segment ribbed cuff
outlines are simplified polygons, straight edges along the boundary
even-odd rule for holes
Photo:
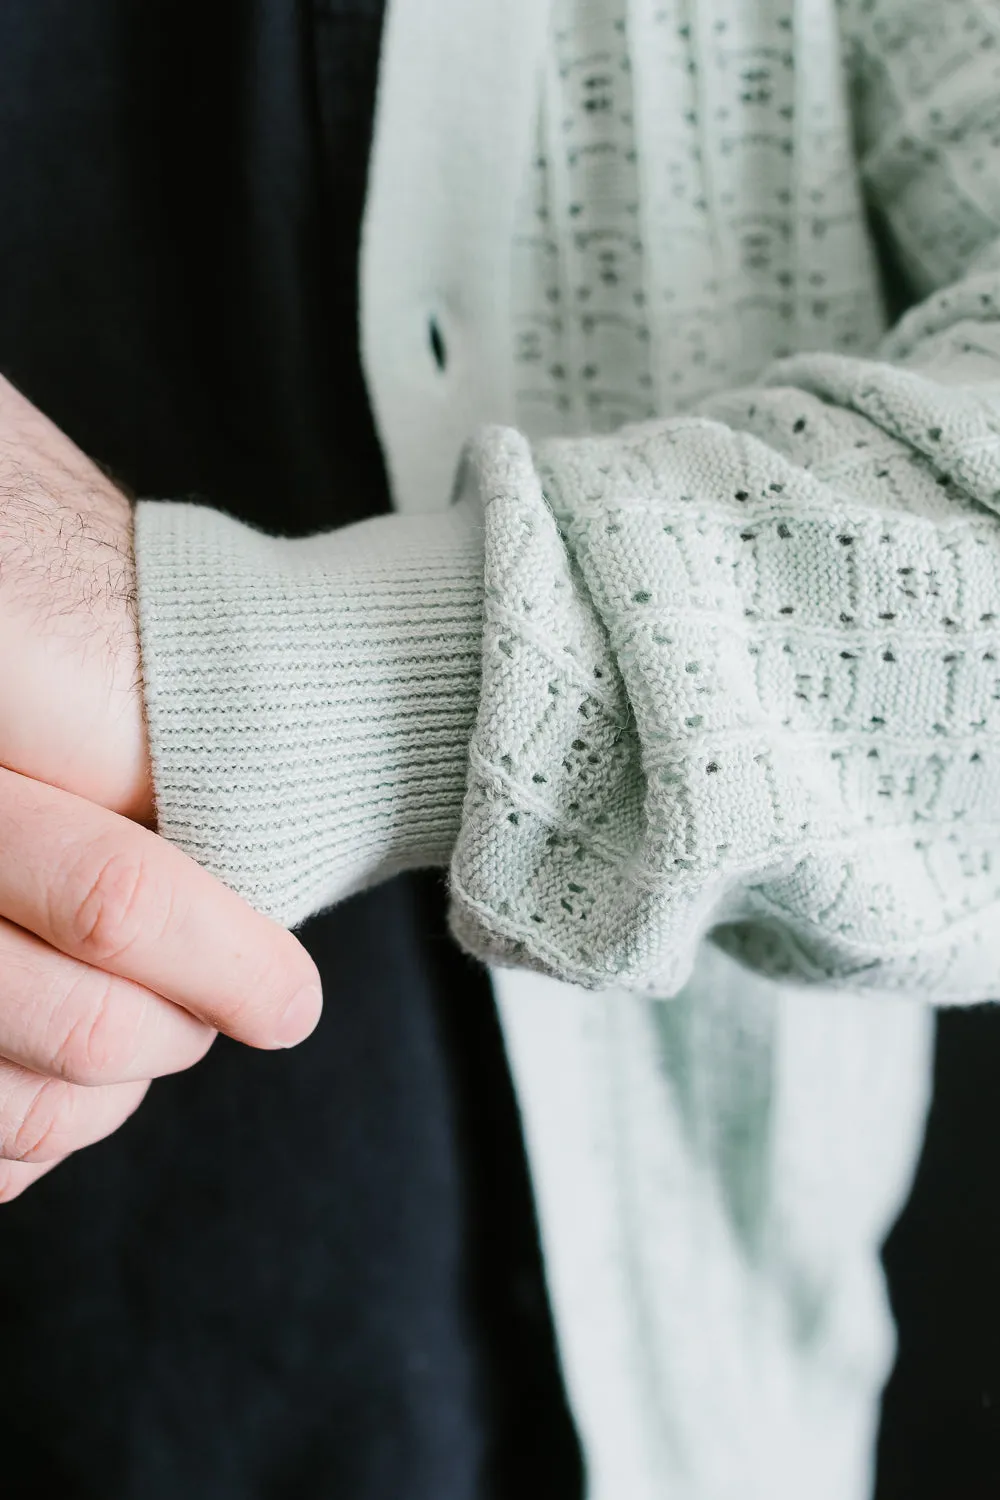
[[[382,517],[301,541],[269,537],[205,506],[144,500],[137,505],[135,531],[144,682],[159,830],[262,911],[292,927],[323,907],[404,868],[447,864],[458,832],[466,780],[468,746],[478,703],[482,624],[482,524],[470,503],[433,516]]]

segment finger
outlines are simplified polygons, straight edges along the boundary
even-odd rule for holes
[[[114,1133],[137,1108],[149,1086],[148,1081],[88,1088],[40,1076],[11,1063],[0,1063],[0,1159],[31,1163],[54,1161]]]
[[[21,928],[0,917],[0,1056],[35,1072],[90,1086],[152,1079],[188,1068],[203,1058],[218,1033],[189,1012],[134,983],[73,959]]]
[[[60,1164],[65,1158],[38,1164],[30,1164],[15,1162],[0,1162],[0,1205],[11,1202],[17,1198],[29,1187]]]
[[[232,1037],[258,1047],[292,1046],[314,1030],[321,1008],[319,977],[311,958],[291,934],[260,914],[176,848],[148,830],[83,799],[0,768],[0,913],[67,955],[148,988]]]

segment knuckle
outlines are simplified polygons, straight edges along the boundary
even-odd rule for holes
[[[37,1090],[19,1121],[12,1130],[3,1155],[9,1160],[20,1162],[36,1162],[54,1159],[72,1149],[71,1137],[77,1112],[74,1088],[58,1080],[48,1080]]]
[[[62,1009],[71,1018],[68,1025],[62,1023],[60,1036],[53,1047],[51,1071],[60,1079],[81,1085],[94,1085],[112,1081],[126,1069],[134,1051],[134,1028],[130,1026],[123,1008],[114,1003],[116,985],[112,977],[96,969],[88,969],[75,982]]]
[[[200,1013],[215,1031],[251,1044],[262,1028],[259,1011],[252,1001],[231,998],[227,995],[222,997],[212,996],[206,1000]]]
[[[59,925],[67,934],[74,950],[88,961],[98,963],[113,962],[127,952],[140,935],[150,934],[154,938],[162,934],[169,918],[169,904],[166,893],[153,877],[148,865],[136,851],[90,850],[71,868],[61,891],[63,919]]]

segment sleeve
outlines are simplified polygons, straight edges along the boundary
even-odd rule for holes
[[[265,535],[205,505],[143,500],[136,506],[135,533],[142,672],[159,831],[266,914],[292,927],[329,904],[409,867],[446,866],[455,843],[465,786],[467,750],[478,697],[482,602],[482,524],[468,501],[434,517],[381,517],[310,538],[291,540]]]
[[[874,360],[806,354],[778,363],[751,389],[720,395],[689,416],[535,448],[509,429],[483,432],[467,452],[468,484],[479,496],[439,518],[384,518],[304,542],[275,541],[198,506],[140,504],[137,522],[140,623],[160,828],[261,908],[289,923],[402,867],[450,863],[452,930],[471,951],[492,962],[527,965],[585,985],[671,994],[683,983],[704,934],[762,971],[844,987],[904,988],[945,1004],[992,997],[1000,952],[1000,137],[992,123],[999,87],[995,0],[937,6],[854,0],[844,8],[863,172],[922,303],[904,319]]]
[[[705,933],[758,970],[839,987],[907,990],[947,1004],[994,996],[1000,959],[1000,235],[1000,10],[995,3],[858,1],[844,7],[863,177],[915,294],[924,295],[872,360],[805,354],[777,363],[754,388],[713,398],[693,414],[600,437],[544,443],[534,451],[514,432],[485,434],[476,452],[486,504],[486,582],[482,696],[471,748],[469,792],[452,868],[453,928],[465,945],[497,962],[527,964],[578,982],[671,994],[684,982]]]

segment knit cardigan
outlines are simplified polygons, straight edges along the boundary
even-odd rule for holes
[[[369,376],[400,508],[413,511],[299,542],[267,537],[203,506],[140,503],[135,520],[144,674],[160,829],[258,906],[288,924],[399,869],[448,866],[455,936],[480,957],[597,992],[530,982],[503,1004],[534,1162],[570,1390],[581,1418],[593,1497],[864,1496],[876,1400],[892,1352],[875,1253],[910,1172],[925,1096],[928,1002],[967,1003],[993,996],[1000,894],[1000,134],[1000,11],[993,3],[886,0],[704,0],[696,6],[587,0],[456,9],[455,0],[423,0],[389,13],[363,282]],[[887,337],[864,205],[868,196],[916,304]],[[437,128],[412,128],[430,76],[445,80]],[[588,1201],[593,1246],[573,1232]],[[448,134],[448,177],[433,154]]]

